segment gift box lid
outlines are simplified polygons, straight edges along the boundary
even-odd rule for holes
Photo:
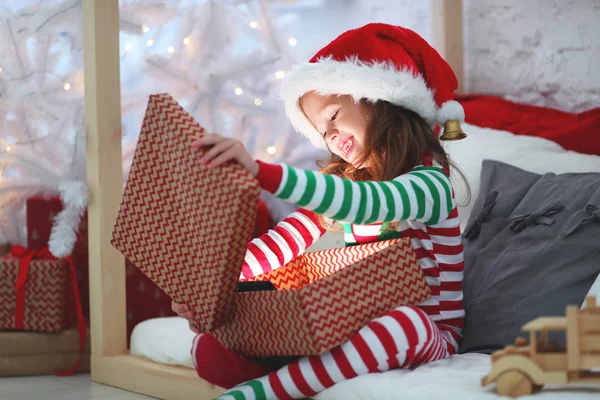
[[[113,232],[111,242],[120,252],[159,286],[175,301],[187,304],[196,312],[203,326],[212,329],[225,323],[231,315],[234,299],[247,245],[251,238],[260,192],[259,184],[245,168],[233,162],[210,170],[197,161],[204,153],[203,149],[192,148],[191,143],[206,132],[168,93],[150,96],[140,135]]]

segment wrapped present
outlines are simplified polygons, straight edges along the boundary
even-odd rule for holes
[[[150,99],[111,240],[112,244],[177,302],[188,304],[196,313],[202,330],[212,333],[231,349],[248,356],[284,356],[322,353],[347,340],[369,321],[400,305],[417,305],[432,296],[409,238],[307,254],[295,260],[279,272],[262,278],[272,280],[279,290],[237,293],[237,287],[246,249],[251,236],[259,189],[257,181],[240,165],[231,162],[218,168],[208,169],[197,162],[204,150],[190,147],[192,141],[205,131],[169,95],[152,95]]]
[[[81,355],[81,361],[74,372],[90,372],[90,330],[85,331],[85,346],[83,354],[80,354],[79,333],[77,327],[71,327],[59,333],[20,332],[12,331],[0,332],[0,376],[21,376],[49,374],[56,374],[71,368]]]
[[[68,326],[69,284],[69,272],[67,262],[53,257],[46,248],[37,252],[14,246],[11,254],[0,258],[0,296],[3,306],[0,310],[0,329],[13,329],[48,332],[58,332],[63,330]]]
[[[0,246],[0,257],[10,253],[11,249],[11,245],[9,244],[3,244],[1,245]]]
[[[26,201],[26,215],[27,237],[27,248],[33,250],[37,251],[47,247],[55,218],[58,213],[62,211],[63,207],[61,200],[58,196],[31,196]]]
[[[78,287],[75,275],[75,268],[71,258],[57,259],[50,253],[47,247],[37,251],[24,248],[20,246],[13,246],[10,255],[0,258],[0,302],[4,305],[0,310],[0,329],[13,330],[47,332],[60,332],[66,329],[70,324],[69,309],[71,305],[75,306],[79,336],[80,353],[83,353],[83,347],[85,343],[85,323],[82,312]],[[78,368],[75,364],[72,370],[65,372],[69,374]],[[74,300],[70,301],[70,294],[74,295]]]
[[[198,166],[198,152],[190,146],[204,131],[181,107],[168,96],[151,96],[135,152],[113,235],[112,243],[135,265],[176,301],[189,304],[198,314],[204,326],[210,329],[226,322],[232,314],[233,301],[240,273],[237,267],[243,264],[243,251],[250,240],[255,219],[260,189],[247,171],[233,163],[211,170]],[[179,275],[174,282],[170,271]]]

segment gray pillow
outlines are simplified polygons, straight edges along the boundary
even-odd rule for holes
[[[499,163],[494,163],[496,174],[490,187],[501,188],[507,178],[514,186],[510,196],[502,196],[502,191],[498,190],[497,202],[493,209],[497,214],[496,225],[486,227],[487,221],[482,224],[481,235],[489,233],[480,244],[477,239],[465,240],[465,248],[475,248],[478,255],[467,260],[467,253],[473,253],[473,249],[465,250],[465,263],[464,302],[466,314],[464,333],[460,348],[461,353],[475,351],[488,353],[513,343],[516,337],[524,334],[521,330],[522,325],[539,316],[555,316],[564,315],[566,306],[570,304],[581,304],[600,271],[600,212],[600,174],[594,173],[537,176],[532,186],[530,173]],[[507,217],[502,223],[502,217]]]

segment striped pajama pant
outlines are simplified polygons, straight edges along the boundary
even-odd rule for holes
[[[264,377],[240,384],[221,395],[218,400],[242,400],[299,399],[315,395],[339,382],[369,373],[382,372],[398,368],[406,368],[445,358],[455,351],[453,346],[442,336],[438,327],[425,312],[416,307],[402,306],[370,322],[347,342],[321,355],[304,357]]]

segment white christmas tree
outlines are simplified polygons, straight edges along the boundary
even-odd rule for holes
[[[326,156],[313,148],[307,140],[293,132],[285,117],[278,95],[280,81],[295,60],[294,52],[295,40],[284,34],[283,27],[293,22],[293,16],[273,17],[270,8],[275,1],[259,0],[178,0],[121,0],[120,4],[123,147],[124,178],[128,172],[148,97],[151,93],[168,92],[194,116],[205,128],[243,141],[254,157],[273,162],[283,161],[299,167],[315,169],[315,160]],[[23,209],[25,198],[34,193],[51,193],[61,196],[65,209],[57,218],[51,237],[50,248],[56,256],[67,255],[72,248],[79,219],[88,204],[85,167],[85,137],[83,109],[83,68],[80,0],[10,0],[0,11],[0,179],[0,242],[23,243],[24,232]],[[264,195],[275,221],[285,217],[293,208]]]

